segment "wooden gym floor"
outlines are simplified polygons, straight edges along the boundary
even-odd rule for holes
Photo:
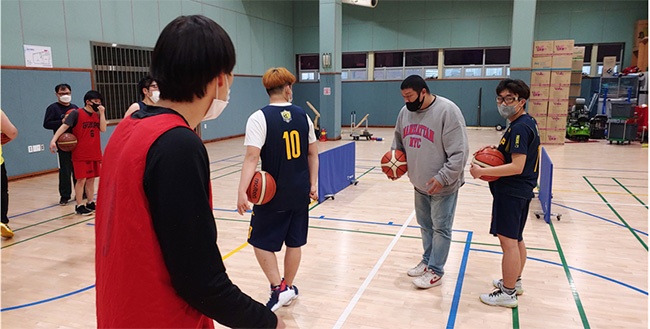
[[[519,308],[514,310],[483,305],[477,296],[492,290],[491,280],[500,277],[500,250],[497,239],[488,234],[491,196],[485,182],[472,179],[466,170],[467,183],[460,191],[450,253],[442,286],[424,290],[415,289],[405,271],[419,262],[422,250],[419,230],[413,214],[412,187],[406,177],[392,183],[381,172],[378,159],[391,147],[392,129],[370,128],[371,132],[385,141],[356,141],[356,173],[360,183],[337,193],[335,199],[312,205],[309,236],[296,282],[302,295],[295,303],[276,311],[291,328],[523,328],[648,328],[648,150],[637,142],[630,145],[611,145],[604,141],[545,146],[555,164],[553,211],[561,214],[561,220],[548,224],[531,213],[540,209],[538,200],[533,200],[528,223],[524,234],[529,250],[523,284],[525,292],[519,299]],[[16,234],[13,239],[2,241],[2,278],[1,324],[3,328],[90,328],[95,326],[94,289],[94,218],[73,215],[73,206],[58,207],[57,174],[10,182],[10,224]],[[218,243],[231,278],[241,289],[264,304],[268,297],[268,284],[255,259],[252,248],[246,244],[249,215],[239,216],[236,212],[236,192],[244,152],[243,137],[207,144],[211,162],[215,215],[219,233]],[[493,129],[468,129],[471,150],[498,142],[500,134]],[[342,141],[319,143],[319,149],[324,150],[352,141],[344,130]],[[11,154],[5,154],[8,167],[20,165],[12,162]]]

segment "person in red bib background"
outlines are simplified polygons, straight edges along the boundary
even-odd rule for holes
[[[163,29],[152,52],[150,72],[160,91],[160,100],[133,113],[118,124],[106,146],[98,195],[96,221],[96,307],[98,328],[214,328],[213,319],[228,327],[253,328],[284,328],[284,323],[270,310],[241,291],[228,277],[217,242],[217,230],[213,213],[209,157],[201,139],[193,130],[201,121],[215,119],[227,105],[235,59],[234,45],[224,29],[205,15],[179,16]]]
[[[90,215],[95,211],[96,207],[94,200],[94,182],[96,177],[99,177],[102,158],[100,132],[105,132],[107,127],[107,123],[105,115],[105,108],[102,104],[103,98],[99,91],[91,90],[84,95],[84,101],[85,107],[69,112],[66,116],[62,125],[55,133],[50,143],[50,149],[53,153],[57,151],[56,140],[71,127],[72,133],[77,139],[77,144],[72,153],[72,159],[74,174],[77,180],[75,184],[75,197],[76,201],[75,212],[80,215]],[[86,204],[83,204],[83,199],[84,191],[86,196]]]

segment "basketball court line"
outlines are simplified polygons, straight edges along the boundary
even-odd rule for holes
[[[406,229],[408,225],[412,220],[415,216],[415,211],[413,211],[397,233],[391,242],[373,268],[360,287],[333,327],[335,329],[341,328],[361,297],[372,280],[373,280],[379,269],[383,264],[385,260],[388,256],[403,233]]]
[[[648,206],[633,193],[629,190],[623,184],[619,182],[616,178],[612,177],[612,181],[613,180],[621,187],[633,197],[647,209],[648,209]]]
[[[614,221],[594,214],[575,208],[564,205],[559,203],[553,202],[551,203],[556,206],[557,206],[574,211],[593,217],[621,227],[626,227],[626,226],[619,222]],[[648,233],[640,230],[638,229],[632,229],[635,231],[648,237]]]
[[[584,180],[596,191],[598,195],[607,205],[614,213],[625,225],[628,229],[635,237],[641,244],[645,249],[647,251],[648,251],[648,247],[647,245],[637,234],[615,209],[611,206],[601,193],[599,193],[597,189],[591,183],[588,179],[587,177],[583,176]]]

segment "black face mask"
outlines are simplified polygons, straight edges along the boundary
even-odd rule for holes
[[[98,112],[100,104],[91,103],[91,106],[94,111],[94,112]]]
[[[406,106],[409,111],[414,112],[418,111],[421,107],[424,100],[425,99],[420,100],[420,95],[418,95],[418,97],[415,101],[411,102],[406,102]]]

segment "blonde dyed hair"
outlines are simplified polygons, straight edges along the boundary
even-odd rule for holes
[[[292,85],[297,81],[294,75],[284,67],[278,67],[276,68],[271,68],[266,71],[262,78],[262,82],[267,91],[269,95],[277,93],[282,91],[282,88],[287,85]]]

